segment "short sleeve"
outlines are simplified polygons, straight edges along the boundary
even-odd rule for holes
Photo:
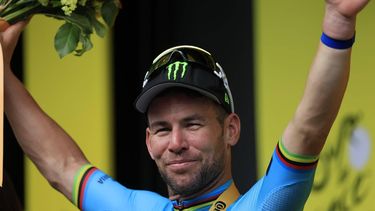
[[[233,205],[231,210],[239,210],[280,211],[302,211],[311,191],[312,186],[317,163],[318,161],[318,157],[297,155],[289,153],[283,148],[282,143],[279,142],[274,151],[265,175],[248,191],[238,200]]]
[[[94,211],[109,210],[113,211],[128,210],[172,210],[172,204],[170,200],[156,193],[149,191],[135,190],[129,189],[117,182],[109,176],[98,169],[91,165],[85,165],[76,174],[73,192],[73,202],[79,209],[87,211],[96,210]]]

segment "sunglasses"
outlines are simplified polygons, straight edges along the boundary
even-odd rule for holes
[[[150,79],[151,81],[154,75],[155,76],[168,65],[176,61],[176,56],[186,62],[197,64],[206,68],[203,69],[212,73],[222,80],[231,102],[232,102],[232,97],[228,82],[225,73],[223,69],[214,59],[211,53],[201,48],[195,46],[187,45],[183,45],[179,46],[173,47],[166,50],[157,56],[153,61],[148,71],[146,72],[143,83],[144,88]],[[231,105],[232,109],[233,111],[233,105]]]
[[[185,45],[173,47],[166,50],[160,54],[154,59],[150,68],[146,73],[144,78],[144,82],[148,83],[147,82],[154,74],[158,72],[157,70],[161,69],[175,61],[171,60],[175,57],[180,57],[184,61],[191,63],[195,63],[205,67],[210,70],[212,70],[214,74],[223,79],[224,83],[227,83],[226,77],[224,72],[221,66],[216,62],[211,54],[207,51],[201,48],[195,46]],[[227,84],[224,85],[227,86]]]
[[[186,46],[179,46],[168,49],[163,52],[158,56],[154,59],[149,71],[152,72],[161,67],[166,65],[170,63],[172,58],[174,54],[180,54],[176,56],[178,56],[182,57],[184,61],[186,61],[200,64],[209,68],[209,69],[216,70],[217,68],[216,63],[211,54],[207,51],[201,48],[193,46],[189,46],[185,45]]]

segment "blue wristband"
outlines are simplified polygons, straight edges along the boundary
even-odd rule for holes
[[[346,49],[351,48],[355,40],[355,34],[351,39],[347,40],[340,40],[334,39],[330,37],[323,32],[321,36],[321,39],[322,43],[329,47],[336,49]]]

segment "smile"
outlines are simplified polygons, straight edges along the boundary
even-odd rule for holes
[[[181,172],[188,170],[189,168],[193,166],[196,162],[195,160],[175,160],[177,161],[172,161],[167,163],[167,168],[168,168],[173,171],[178,173]]]

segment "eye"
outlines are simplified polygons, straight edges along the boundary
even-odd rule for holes
[[[159,127],[157,128],[156,128],[153,130],[153,134],[156,135],[163,135],[167,134],[170,130],[170,128],[166,127]]]
[[[188,123],[187,126],[190,130],[197,130],[202,127],[202,124],[195,122],[190,122],[192,123]]]

